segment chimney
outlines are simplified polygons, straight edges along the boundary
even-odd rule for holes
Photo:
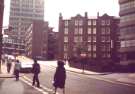
[[[97,19],[99,16],[99,12],[97,12]]]
[[[86,11],[85,13],[85,17],[87,18],[88,17],[88,13]]]

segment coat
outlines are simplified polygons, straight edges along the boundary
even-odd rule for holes
[[[58,66],[54,75],[54,84],[53,82],[54,87],[64,88],[65,87],[66,73],[64,66],[65,65],[61,66]]]
[[[34,63],[33,66],[32,71],[35,75],[36,74],[40,73],[40,65],[38,63]]]

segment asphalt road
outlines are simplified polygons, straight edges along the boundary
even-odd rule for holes
[[[135,87],[117,83],[118,82],[113,83],[106,81],[96,79],[94,78],[99,78],[99,75],[84,75],[71,72],[67,71],[66,87],[66,94],[135,94]],[[43,86],[46,90],[47,91],[51,91],[53,88],[52,83],[53,77],[55,70],[55,68],[53,67],[46,66],[42,66],[42,71],[39,76],[41,85],[43,85]],[[33,79],[32,78],[32,74],[25,74],[25,78],[29,80]],[[62,92],[60,89],[58,90],[59,94],[62,94]],[[53,93],[48,93],[51,94]]]

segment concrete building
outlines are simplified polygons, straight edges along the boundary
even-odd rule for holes
[[[22,48],[20,44],[23,44],[24,46],[24,36],[25,30],[33,21],[34,20],[44,20],[44,0],[11,0],[10,5],[10,13],[9,22],[9,26],[13,27],[13,28],[12,32],[14,33],[15,31],[15,34],[13,38],[15,38],[12,40],[16,40],[11,44],[18,44],[18,49],[21,48]]]
[[[51,56],[55,53],[54,51],[55,49],[50,48],[52,47],[56,47],[55,44],[56,43],[55,40],[52,39],[55,38],[55,33],[51,30],[53,29],[48,26],[48,22],[41,21],[39,20],[35,20],[27,29],[25,33],[25,52],[28,57],[40,59],[48,59],[49,54]],[[52,45],[54,46],[51,46]]]
[[[120,11],[119,16],[120,14],[120,35],[121,45],[120,49],[121,55],[121,62],[119,63],[126,65],[130,63],[135,63],[135,0],[119,0],[120,7]]]
[[[68,59],[76,58],[87,57],[91,62],[95,62],[99,63],[99,61],[102,62],[111,62],[117,60],[118,60],[118,50],[117,52],[119,45],[118,37],[119,35],[119,28],[118,26],[119,22],[119,18],[118,18],[104,14],[103,16],[99,16],[99,13],[98,16],[93,18],[94,17],[89,18],[86,12],[85,15],[86,16],[76,15],[75,17],[71,17],[71,19],[63,19],[62,13],[61,15],[60,13],[59,20],[59,42],[59,58]]]

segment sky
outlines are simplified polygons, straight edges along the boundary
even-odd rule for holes
[[[106,13],[111,16],[119,16],[119,7],[118,0],[45,0],[45,16],[44,20],[49,22],[49,26],[53,27],[54,29],[54,31],[58,31],[58,27],[59,13],[62,13],[64,19],[70,19],[68,18],[78,15],[76,14],[81,14],[83,17],[85,12],[89,12],[88,13],[89,18],[91,16],[97,16],[97,12],[99,12],[100,15],[104,15],[102,14]],[[9,11],[10,0],[5,0],[4,18],[4,22],[3,24],[4,26],[8,26],[9,18],[9,13],[10,9]]]

